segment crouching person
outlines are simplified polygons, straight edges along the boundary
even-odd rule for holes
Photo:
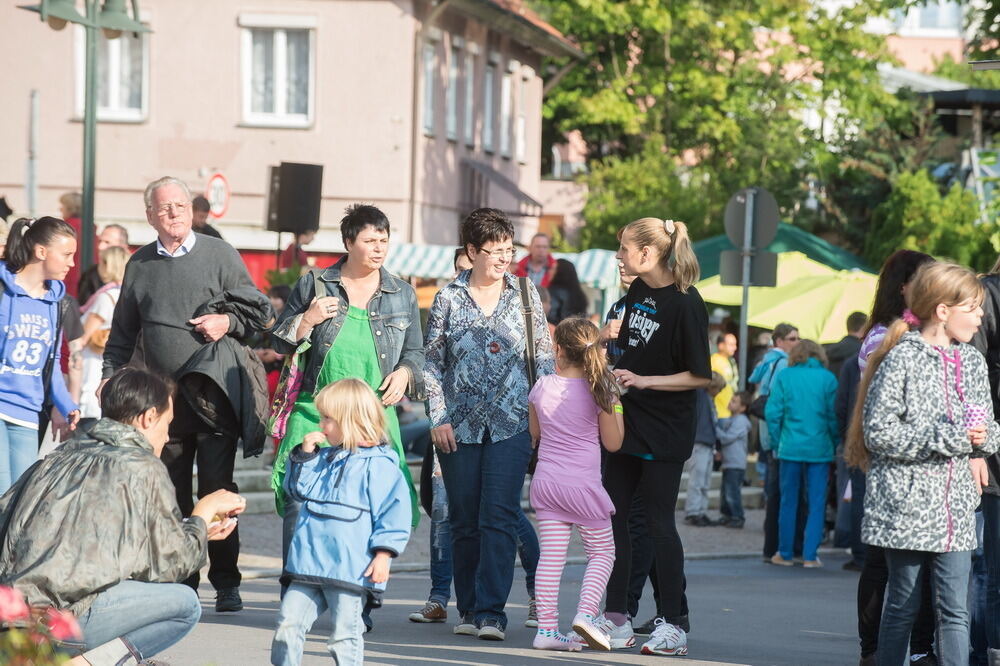
[[[321,432],[311,432],[291,451],[284,486],[286,494],[301,504],[282,581],[289,586],[283,598],[271,652],[272,665],[297,666],[302,659],[305,636],[317,618],[329,608],[333,627],[327,647],[338,666],[353,666],[364,662],[362,610],[369,598],[380,605],[392,558],[400,554],[410,538],[411,506],[408,486],[399,468],[399,461],[388,440],[384,408],[368,384],[356,379],[343,379],[324,388],[315,398]]]
[[[0,500],[0,581],[23,592],[30,604],[68,610],[76,616],[83,633],[83,643],[68,646],[76,664],[136,664],[172,646],[186,636],[199,620],[201,609],[197,594],[180,582],[205,565],[208,540],[223,539],[235,528],[235,516],[245,508],[245,499],[223,489],[200,499],[189,519],[183,520],[170,478],[159,456],[167,440],[172,413],[172,385],[157,375],[129,367],[112,376],[102,391],[103,418],[30,468]]]

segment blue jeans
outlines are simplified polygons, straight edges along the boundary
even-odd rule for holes
[[[527,430],[505,440],[491,441],[487,433],[483,443],[459,443],[455,452],[440,455],[440,465],[448,496],[449,516],[453,548],[453,562],[456,603],[460,614],[474,613],[477,625],[486,619],[497,619],[504,628],[507,620],[504,608],[512,586],[514,561],[517,548],[521,493],[531,451],[530,437]]]
[[[780,460],[780,494],[781,498],[778,521],[779,525],[779,544],[778,549],[782,557],[787,560],[792,560],[796,533],[798,502],[802,483],[805,483],[807,498],[807,514],[802,551],[803,559],[809,561],[817,559],[817,551],[823,535],[825,503],[830,464]]]
[[[977,547],[972,553],[971,571],[969,581],[968,607],[969,611],[970,655],[969,666],[988,666],[988,634],[991,633],[986,623],[987,593],[987,568],[984,553],[984,519],[983,510],[978,510],[976,514]]]
[[[90,608],[77,619],[83,634],[84,649],[90,650],[118,638],[124,638],[137,650],[144,659],[152,657],[180,641],[195,627],[201,617],[201,606],[197,595],[189,586],[179,583],[152,583],[126,580],[98,594]]]
[[[994,652],[1000,650],[1000,496],[984,494],[982,498],[982,511],[984,522],[983,537],[983,550],[985,569],[985,610],[986,640],[990,656],[995,663],[1000,662],[1000,653]]]
[[[305,637],[318,617],[328,609],[331,611],[333,628],[326,647],[338,666],[353,666],[363,664],[364,652],[364,627],[361,618],[363,595],[331,587],[322,587],[292,582],[282,600],[277,627],[271,648],[271,664],[275,666],[298,666],[302,660]]]
[[[741,522],[745,519],[741,493],[746,470],[737,468],[722,469],[722,485],[720,514]]]
[[[971,551],[941,553],[886,549],[889,577],[878,641],[877,662],[878,666],[900,666],[906,661],[911,629],[918,612],[921,596],[918,585],[925,567],[930,568],[937,625],[935,652],[939,666],[966,666],[969,662],[969,622],[967,602],[971,557]]]
[[[0,494],[5,493],[36,460],[38,456],[38,430],[14,424],[4,421],[0,421]]]
[[[428,600],[437,602],[446,608],[449,601],[453,573],[451,532],[447,506],[447,495],[442,477],[432,475],[433,495],[431,533],[431,558],[430,573],[432,585]],[[535,598],[535,576],[540,554],[540,547],[537,535],[530,521],[521,509],[519,511],[517,533],[519,558],[526,577],[526,587],[529,597]]]

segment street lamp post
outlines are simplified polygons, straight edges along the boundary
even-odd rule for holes
[[[41,4],[19,6],[23,9],[39,13],[40,19],[56,30],[62,30],[69,22],[81,25],[85,32],[85,76],[82,196],[80,251],[81,270],[86,270],[93,262],[93,251],[95,234],[94,211],[96,161],[96,119],[98,86],[97,77],[97,58],[98,30],[102,30],[108,39],[118,38],[124,32],[142,33],[151,31],[140,22],[137,0],[131,0],[133,18],[129,18],[125,8],[125,0],[103,0],[103,8],[99,9],[100,0],[84,0],[85,16],[76,11],[74,0],[41,0]]]

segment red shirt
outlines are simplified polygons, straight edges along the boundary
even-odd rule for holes
[[[291,268],[293,264],[297,264],[301,267],[308,267],[308,255],[301,246],[294,242],[280,255],[279,262],[279,269],[286,269]]]
[[[547,268],[540,284],[535,286],[548,287],[555,273],[556,265],[556,259],[550,254],[547,258]],[[528,268],[531,257],[528,255],[517,263],[514,275],[518,277],[529,277]]]

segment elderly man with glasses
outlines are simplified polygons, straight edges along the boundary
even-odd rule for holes
[[[231,336],[239,340],[262,330],[261,322],[273,321],[273,310],[263,294],[244,311],[195,315],[207,302],[217,302],[236,290],[251,294],[257,291],[239,254],[227,242],[193,232],[192,203],[189,188],[177,178],[165,177],[149,183],[144,194],[147,222],[157,231],[157,239],[135,252],[127,267],[104,356],[104,378],[108,378],[131,360],[141,332],[145,364],[153,371],[173,378],[202,347]],[[170,432],[171,437],[161,456],[176,489],[178,503],[184,515],[192,514],[192,467],[197,460],[199,498],[219,489],[239,492],[232,478],[238,438],[221,424],[235,420],[225,404],[216,405],[216,423],[210,423],[179,395]],[[216,611],[241,611],[238,532],[234,531],[227,539],[209,545],[209,580],[217,591]],[[199,575],[196,571],[185,583],[197,590]],[[244,455],[251,455],[255,443],[244,442]]]

